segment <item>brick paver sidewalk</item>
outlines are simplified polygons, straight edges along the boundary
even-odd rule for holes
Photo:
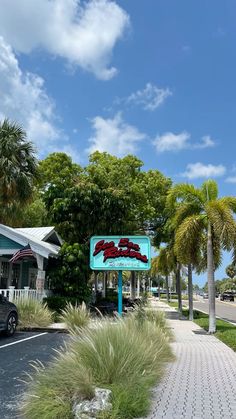
[[[183,418],[206,419],[215,418],[213,419],[231,418],[236,419],[236,354],[229,348],[212,335],[208,335],[198,326],[194,323],[186,320],[179,320],[177,313],[161,302],[154,302],[155,307],[170,312],[166,314],[170,318],[169,323],[175,335],[175,341],[172,345],[176,357],[176,361],[168,366],[165,376],[161,383],[155,388],[153,396],[153,405],[148,419],[178,419]]]

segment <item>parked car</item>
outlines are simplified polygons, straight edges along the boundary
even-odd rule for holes
[[[203,295],[203,299],[208,299],[208,293],[205,293],[204,291]]]
[[[220,295],[220,300],[223,301],[227,300],[230,301],[234,301],[234,293],[232,292],[225,292]]]
[[[12,303],[7,300],[7,298],[0,294],[0,331],[4,331],[7,336],[12,336],[15,332],[17,326],[18,320],[18,316],[17,307]]]

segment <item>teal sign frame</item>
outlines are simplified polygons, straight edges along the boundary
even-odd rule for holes
[[[151,266],[151,246],[149,237],[145,236],[93,236],[90,240],[90,268],[93,270],[97,270],[101,271],[105,270],[126,271],[138,271],[149,270]]]

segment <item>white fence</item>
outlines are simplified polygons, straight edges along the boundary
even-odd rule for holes
[[[0,294],[1,294],[6,297],[9,301],[16,301],[20,299],[31,299],[41,301],[46,297],[50,295],[51,294],[49,290],[44,290],[40,291],[33,289],[28,288],[30,287],[24,287],[24,289],[14,289],[16,288],[10,286],[8,289],[0,289]]]

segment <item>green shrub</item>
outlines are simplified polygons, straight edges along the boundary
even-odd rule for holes
[[[61,311],[60,320],[61,322],[65,323],[68,328],[71,332],[77,332],[82,328],[83,328],[88,325],[88,324],[90,320],[90,313],[88,309],[86,308],[86,304],[83,302],[80,306],[76,304],[74,307],[71,303],[67,304],[64,310]]]
[[[53,313],[49,310],[46,304],[32,299],[25,299],[21,298],[23,299],[18,299],[14,302],[17,307],[19,315],[19,327],[22,328],[41,327],[45,327],[49,326],[52,322],[52,317]]]
[[[42,301],[46,303],[49,309],[59,314],[61,313],[61,311],[65,309],[68,303],[70,303],[74,306],[80,303],[80,301],[75,297],[69,297],[55,296],[51,296],[46,298]]]
[[[114,322],[104,319],[98,321],[96,328],[85,328],[80,336],[75,336],[67,345],[67,351],[59,353],[53,363],[46,369],[39,368],[29,387],[28,393],[25,397],[22,412],[25,419],[37,419],[72,418],[72,406],[75,400],[92,397],[95,386],[112,389],[112,411],[102,413],[100,417],[104,419],[127,419],[146,415],[149,405],[150,389],[162,376],[165,363],[173,359],[167,336],[155,322],[145,319],[141,325],[133,315],[123,319],[118,319]]]

